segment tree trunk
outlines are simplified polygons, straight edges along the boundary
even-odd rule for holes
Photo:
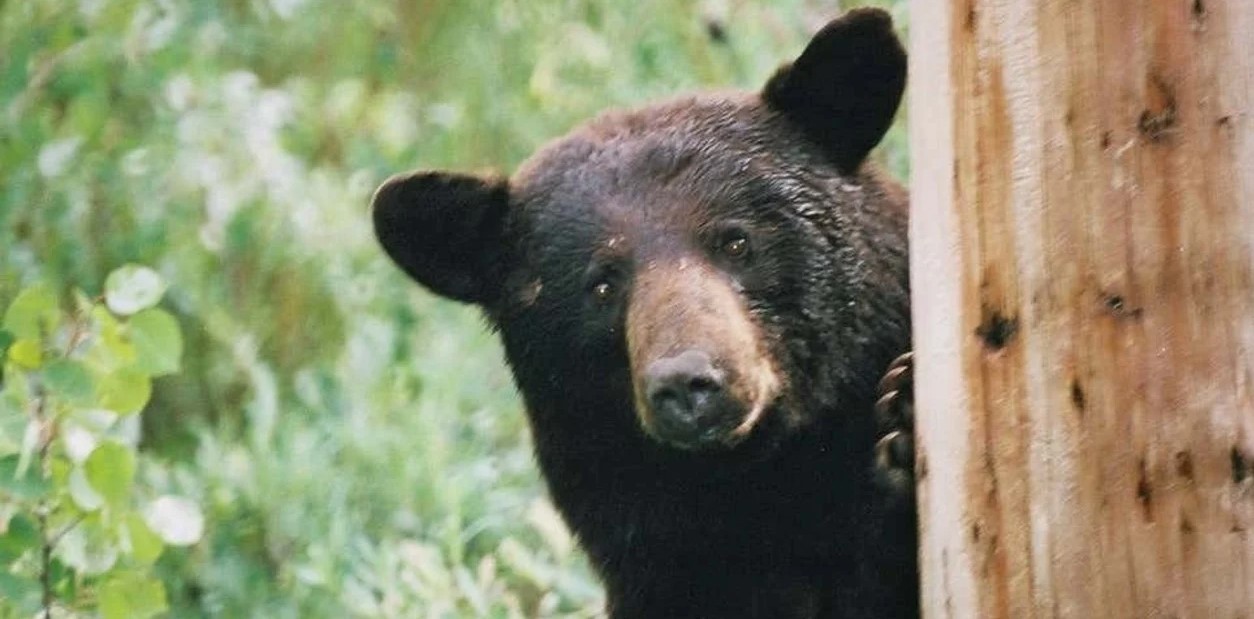
[[[1254,0],[914,0],[911,27],[912,247],[924,610],[927,617],[1254,618]]]

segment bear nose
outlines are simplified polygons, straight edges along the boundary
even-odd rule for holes
[[[696,446],[718,439],[717,431],[726,419],[730,406],[724,383],[724,374],[715,367],[709,355],[701,351],[689,350],[678,355],[657,360],[648,365],[644,377],[645,395],[653,413],[655,433],[662,439],[685,446]]]

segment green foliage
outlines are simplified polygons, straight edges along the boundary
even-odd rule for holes
[[[56,330],[60,317],[55,296],[46,286],[34,286],[20,292],[4,314],[3,328],[10,338],[36,342],[43,336]]]
[[[634,104],[702,87],[757,87],[836,9],[835,2],[523,0],[229,0],[0,0],[0,301],[9,303],[0,330],[0,480],[8,526],[0,550],[0,597],[22,610],[41,603],[30,579],[43,526],[19,505],[61,504],[52,532],[82,516],[51,557],[57,598],[66,604],[98,600],[98,613],[143,615],[168,604],[172,616],[275,617],[588,617],[599,607],[599,589],[544,495],[527,443],[526,425],[497,344],[473,311],[430,298],[385,261],[372,238],[365,206],[376,183],[391,173],[420,166],[507,172],[541,143],[607,107]],[[49,438],[28,423],[37,392],[62,411],[46,464],[33,449]],[[893,171],[905,173],[904,132],[895,127],[883,157]],[[195,497],[204,511],[199,520],[179,497]],[[204,539],[186,552],[167,549],[202,534]],[[66,353],[75,328],[83,340]],[[60,295],[77,287],[93,296]]]
[[[0,488],[5,494],[20,500],[37,501],[47,494],[50,488],[50,483],[40,473],[37,467],[33,467],[18,454],[10,454],[0,459]]]
[[[161,582],[132,573],[123,573],[103,582],[100,588],[99,597],[100,614],[105,619],[146,619],[161,613],[168,608],[164,589]]]
[[[180,369],[180,362],[183,352],[183,342],[177,322],[171,315],[159,309],[146,309],[134,315],[129,322],[129,335],[135,349],[137,368],[143,373],[153,376],[161,376],[177,373]]]
[[[148,269],[124,267],[109,276],[104,303],[77,293],[74,310],[62,310],[53,289],[39,284],[20,291],[6,310],[2,326],[11,344],[0,360],[5,379],[0,389],[0,421],[5,429],[23,427],[21,440],[0,440],[0,592],[0,616],[75,615],[96,610],[104,617],[148,617],[167,610],[164,586],[152,568],[165,544],[186,545],[198,542],[204,527],[198,505],[184,498],[158,494],[159,488],[136,480],[142,464],[133,430],[136,413],[145,406],[151,376],[178,367],[181,351],[180,334],[169,315],[155,308],[165,288],[159,275]],[[127,353],[138,346],[144,356]]]

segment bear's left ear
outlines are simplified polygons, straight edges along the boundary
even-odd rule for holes
[[[865,8],[852,10],[827,24],[811,41],[797,60],[780,68],[767,83],[762,95],[768,106],[778,111],[800,126],[808,136],[826,151],[842,172],[851,173],[857,170],[869,152],[881,139],[891,124],[902,97],[906,80],[906,53],[893,30],[891,16],[882,10]]]
[[[391,177],[378,188],[372,201],[373,220],[376,236],[388,256],[414,280],[438,294],[459,301],[484,305],[492,303],[499,295],[505,275],[505,229],[509,203],[509,188],[506,180],[443,172],[419,172]]]

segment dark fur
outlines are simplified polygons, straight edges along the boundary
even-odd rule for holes
[[[428,172],[391,181],[376,196],[376,225],[385,250],[414,278],[446,296],[479,304],[503,336],[507,357],[528,410],[540,463],[554,500],[607,584],[611,615],[617,618],[711,617],[917,617],[916,533],[913,506],[875,484],[871,465],[876,433],[871,413],[879,374],[909,343],[905,193],[862,162],[890,122],[904,81],[904,58],[885,14],[859,10],[828,26],[798,61],[773,77],[762,95],[702,95],[630,112],[609,113],[539,152],[509,183]],[[745,442],[725,451],[691,452],[663,446],[642,431],[635,408],[623,326],[634,271],[685,256],[705,260],[735,284],[787,383],[781,397]],[[750,231],[753,261],[733,266],[703,249],[702,233],[729,221]],[[590,282],[608,278],[619,286],[617,302],[597,303],[588,293]]]

